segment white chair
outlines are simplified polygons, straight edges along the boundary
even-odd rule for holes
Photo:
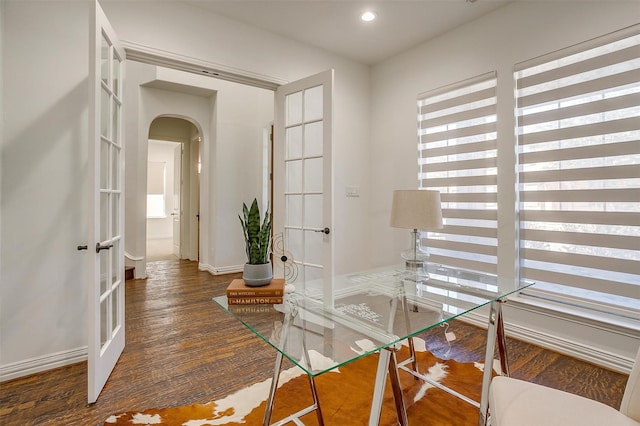
[[[602,403],[586,398],[562,391],[516,379],[502,376],[495,376],[491,383],[489,395],[489,404],[491,416],[491,426],[598,426],[616,426],[621,425],[640,426],[640,348],[627,383],[619,411]]]

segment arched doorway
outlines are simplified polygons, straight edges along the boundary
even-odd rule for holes
[[[186,259],[198,261],[199,257],[199,203],[200,181],[200,146],[201,136],[197,127],[187,119],[169,116],[161,116],[154,119],[149,126],[147,157],[147,190],[146,245],[147,261],[156,261]]]

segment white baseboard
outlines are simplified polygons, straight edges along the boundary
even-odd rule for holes
[[[144,259],[144,257],[140,256],[134,256],[125,251],[124,253],[126,258],[130,260],[135,262],[140,261]]]
[[[1,382],[60,367],[80,362],[87,361],[88,353],[87,347],[84,347],[75,349],[51,354],[42,357],[30,359],[0,366],[0,382]]]
[[[199,263],[198,268],[202,271],[206,271],[214,275],[221,275],[233,273],[243,272],[244,265],[236,265],[220,267],[213,266],[203,263]]]

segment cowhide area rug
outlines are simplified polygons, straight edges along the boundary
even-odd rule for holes
[[[186,426],[243,425],[261,425],[271,382],[270,378],[242,389],[222,399],[202,404],[164,408],[154,408],[139,412],[128,412],[112,415],[105,420],[104,426],[127,425],[182,425]],[[367,425],[378,358],[375,353],[315,378],[325,426]],[[410,425],[462,426],[478,424],[478,409],[402,371],[400,377]],[[483,363],[460,363],[453,360],[442,360],[435,357],[424,349],[424,342],[414,338],[417,354],[419,371],[427,373],[434,380],[478,401],[481,390]],[[273,423],[312,404],[309,381],[304,372],[295,366],[281,372],[272,419]],[[398,425],[390,385],[387,381],[380,425]],[[305,425],[317,425],[316,413],[312,412],[301,418]],[[311,362],[315,368],[317,363],[327,362],[326,358],[317,353],[310,353]],[[404,346],[397,354],[399,362],[407,357],[408,349]]]

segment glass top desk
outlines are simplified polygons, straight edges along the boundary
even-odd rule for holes
[[[306,282],[293,292],[286,293],[283,304],[271,305],[228,305],[226,296],[215,297],[214,301],[277,351],[273,378],[263,422],[264,426],[270,425],[274,399],[284,356],[308,375],[314,404],[273,424],[283,425],[291,421],[300,425],[299,417],[315,411],[320,425],[323,421],[314,378],[352,361],[376,352],[380,352],[369,422],[371,426],[379,423],[387,371],[391,382],[398,420],[401,425],[408,424],[398,373],[399,368],[478,407],[480,426],[486,425],[488,412],[488,392],[493,368],[484,369],[480,403],[428,379],[418,371],[411,337],[489,304],[487,339],[485,365],[492,366],[496,343],[497,345],[503,374],[509,375],[503,326],[501,304],[507,297],[534,283],[521,281],[519,288],[513,281],[504,285],[493,275],[429,264],[428,276],[400,265],[333,277],[333,304],[322,301],[322,281]],[[411,357],[398,365],[394,353],[407,338]],[[322,363],[313,363],[317,355],[321,355]]]

